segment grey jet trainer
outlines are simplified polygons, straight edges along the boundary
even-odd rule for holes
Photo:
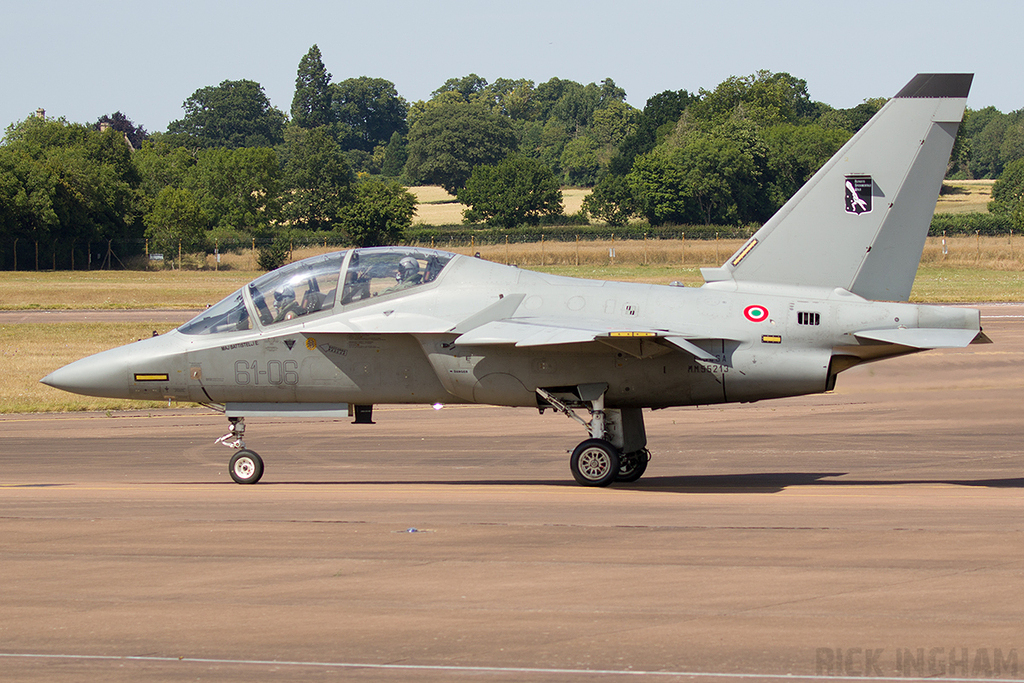
[[[574,279],[533,272],[470,257],[416,247],[360,248],[303,259],[260,277],[172,332],[82,359],[52,373],[41,381],[56,388],[93,396],[199,402],[225,411],[231,429],[220,441],[236,449],[228,471],[239,484],[259,481],[264,462],[244,445],[245,416],[355,416],[355,423],[371,423],[372,405],[477,403],[558,411],[582,424],[587,436],[572,452],[569,466],[576,481],[589,487],[639,479],[649,463],[643,409],[750,401],[823,392],[833,389],[838,374],[854,365],[923,350],[985,343],[978,310],[907,303],[972,79],[972,74],[919,74],[908,83],[721,267],[702,270],[706,285],[694,288]]]

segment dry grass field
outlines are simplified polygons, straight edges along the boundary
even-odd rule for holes
[[[985,213],[991,197],[991,190],[995,180],[944,180],[945,193],[940,196],[936,206],[935,213],[950,213],[954,214],[975,213]]]
[[[456,225],[462,223],[462,212],[466,207],[458,202],[456,198],[439,186],[422,186],[408,188],[417,198],[418,204],[414,223],[429,225]],[[943,183],[947,186],[946,193],[940,196],[935,209],[935,213],[986,213],[994,180],[956,180]],[[564,213],[570,215],[579,212],[584,198],[591,192],[591,188],[563,188],[563,199]]]
[[[0,357],[5,377],[0,386],[0,413],[48,412],[139,409],[166,407],[167,403],[156,403],[96,398],[71,394],[40,384],[38,380],[58,368],[86,356],[150,336],[154,330],[162,334],[174,326],[166,323],[76,323],[0,325]]]
[[[462,214],[466,207],[458,202],[456,198],[439,186],[422,186],[408,188],[417,198],[418,203],[414,223],[428,225],[457,225],[462,223]],[[578,213],[582,205],[583,199],[591,192],[590,188],[563,188],[563,212],[568,215]]]

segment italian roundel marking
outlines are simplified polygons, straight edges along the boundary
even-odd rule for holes
[[[744,310],[744,315],[750,322],[761,322],[767,319],[769,315],[768,309],[763,306],[757,305],[746,306]]]

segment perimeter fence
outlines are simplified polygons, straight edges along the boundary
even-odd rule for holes
[[[419,225],[407,230],[402,244],[473,253],[478,248],[488,253],[484,256],[521,264],[576,263],[625,260],[638,263],[718,263],[731,253],[735,241],[748,239],[760,226],[651,226],[642,222],[619,227],[584,225],[554,225],[508,229],[457,225],[436,227]],[[256,269],[256,252],[273,244],[275,240],[247,238],[212,240],[206,253],[190,254],[180,248],[156,251],[145,238],[116,239],[99,241],[37,240],[18,238],[0,242],[0,270],[36,271],[177,268],[193,269],[216,268],[226,259],[233,262],[230,267]],[[948,238],[942,256],[948,256],[950,245],[973,237],[971,246],[980,258],[983,238],[1007,238],[1011,258],[1018,259],[1022,250],[1015,247],[1014,236],[1020,237],[1010,217],[987,214],[939,214],[934,217],[929,235],[935,239]],[[292,253],[314,249],[343,249],[351,246],[343,233],[307,233],[295,232],[288,234],[288,247]]]

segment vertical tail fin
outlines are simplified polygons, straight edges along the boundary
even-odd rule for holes
[[[948,160],[966,104],[973,74],[918,74],[856,133],[813,177],[720,268],[702,269],[706,282],[743,281],[844,288],[867,299],[902,301],[908,300]]]

